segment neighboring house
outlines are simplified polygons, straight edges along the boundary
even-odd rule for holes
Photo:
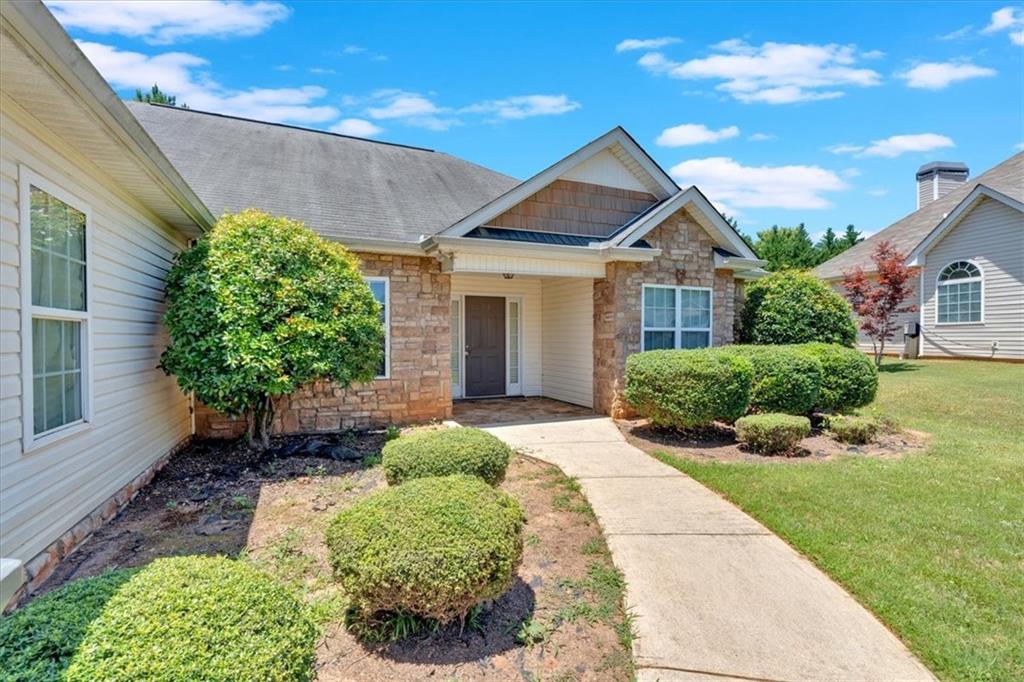
[[[870,273],[872,269],[871,255],[876,244],[884,238],[906,255],[908,265],[919,268],[913,300],[919,310],[902,316],[905,323],[919,326],[920,336],[906,340],[901,331],[892,342],[893,351],[907,352],[910,356],[980,358],[1024,361],[1024,153],[1019,153],[973,179],[968,179],[968,168],[961,163],[937,162],[924,165],[917,172],[918,210],[813,270],[840,290],[844,273],[859,266]],[[862,334],[859,343],[866,351],[872,344]]]
[[[129,499],[165,457],[191,436],[189,405],[173,379],[156,368],[166,336],[161,327],[163,281],[173,255],[212,224],[214,218],[41,3],[4,3],[0,41],[0,446],[0,599],[4,604],[26,575],[34,588],[63,556]]]
[[[626,356],[645,349],[702,347],[732,342],[735,306],[745,279],[762,276],[761,262],[696,187],[681,189],[622,128],[615,128],[524,182],[439,152],[190,110],[121,102],[41,3],[6,3],[3,14],[0,188],[2,314],[0,318],[0,547],[5,601],[26,572],[30,589],[41,583],[56,563],[129,499],[168,455],[192,434],[232,430],[231,420],[206,410],[190,418],[189,399],[156,367],[167,337],[162,325],[164,277],[175,254],[213,224],[213,214],[253,207],[304,221],[312,229],[357,251],[370,287],[384,307],[385,361],[377,380],[344,390],[323,382],[282,399],[275,427],[280,432],[314,431],[450,417],[453,399],[500,396],[546,396],[617,415],[627,410],[622,395]]]

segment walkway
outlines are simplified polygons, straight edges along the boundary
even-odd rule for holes
[[[935,680],[894,635],[842,589],[789,546],[731,504],[688,477],[627,444],[612,421],[601,416],[540,423],[489,426],[487,430],[536,457],[552,463],[578,479],[605,532],[613,557],[626,578],[628,606],[635,619],[634,655],[640,682],[682,680]]]

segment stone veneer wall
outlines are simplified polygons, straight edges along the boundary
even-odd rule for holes
[[[441,265],[435,258],[361,253],[362,271],[365,276],[388,277],[390,284],[390,376],[343,390],[327,382],[318,382],[279,400],[273,428],[275,433],[302,433],[420,422],[451,417],[450,320],[450,275],[441,272]],[[196,429],[198,435],[210,437],[235,437],[244,431],[244,422],[226,417],[200,405],[197,409]]]
[[[721,345],[733,342],[734,313],[737,293],[735,279],[731,271],[714,269],[713,250],[715,242],[696,222],[682,209],[645,237],[652,246],[662,249],[662,255],[653,261],[645,263],[614,262],[606,265],[606,278],[594,281],[594,401],[596,410],[618,418],[630,415],[629,407],[623,398],[625,362],[627,356],[641,350],[641,330],[642,284],[656,284],[712,287],[713,345]]]

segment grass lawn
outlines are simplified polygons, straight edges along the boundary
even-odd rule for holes
[[[850,457],[830,462],[799,465],[695,462],[661,454],[660,458],[726,496],[804,553],[888,624],[927,665],[944,680],[1024,680],[1024,365],[954,361],[887,362],[882,370],[878,400],[867,410],[890,415],[909,428],[927,431],[935,436],[926,453],[895,460]]]

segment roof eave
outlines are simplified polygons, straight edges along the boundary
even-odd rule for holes
[[[575,246],[526,243],[440,235],[431,237],[422,242],[424,253],[433,253],[438,251],[530,257],[563,260],[576,260],[590,262],[611,262],[616,261],[649,262],[661,254],[661,249],[651,248],[618,247],[607,242],[601,242],[588,246]]]

